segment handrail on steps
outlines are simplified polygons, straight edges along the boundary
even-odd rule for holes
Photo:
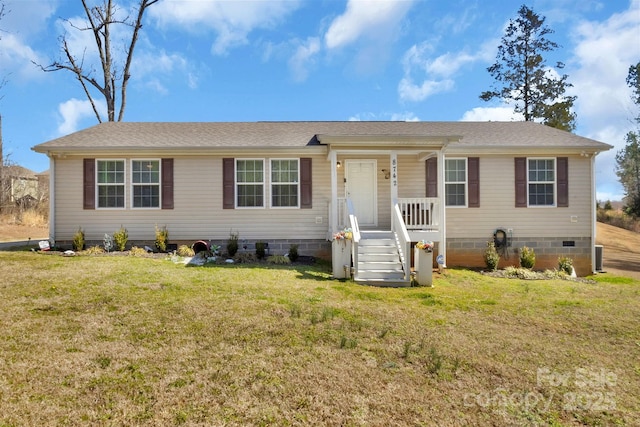
[[[361,238],[357,217],[354,210],[352,201],[348,198],[346,202],[350,228],[351,228],[352,232],[352,260],[356,275],[357,275],[358,257],[358,244]]]
[[[404,279],[409,282],[410,278],[410,260],[411,240],[409,235],[398,203],[396,202],[394,205],[392,217],[392,230],[396,237],[405,276]]]

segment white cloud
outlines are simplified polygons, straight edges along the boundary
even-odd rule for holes
[[[61,117],[61,122],[58,127],[58,135],[66,135],[78,131],[80,123],[83,119],[94,116],[94,113],[90,103],[88,100],[80,100],[73,98],[58,105],[58,111]],[[101,112],[106,112],[106,107],[103,102],[97,106]]]
[[[4,34],[0,42],[0,75],[6,78],[5,74],[12,77],[17,77],[21,80],[29,80],[41,77],[43,73],[31,62],[41,63],[45,60],[35,51],[22,40],[13,34]]]
[[[495,41],[491,40],[484,43],[476,53],[471,54],[464,50],[456,53],[448,52],[432,59],[431,56],[435,49],[429,41],[414,45],[408,49],[403,58],[404,76],[399,83],[398,92],[401,100],[406,101],[419,102],[437,93],[449,91],[455,87],[455,82],[453,78],[462,68],[477,61],[489,61],[493,54]],[[417,79],[422,83],[416,83]]]
[[[212,53],[219,55],[226,54],[231,48],[246,44],[249,33],[257,29],[269,29],[281,22],[284,18],[298,8],[301,3],[297,0],[265,0],[243,1],[213,0],[187,1],[181,0],[165,0],[149,8],[149,15],[155,19],[162,27],[179,27],[192,32],[203,32],[214,31],[217,35],[212,45]]]
[[[339,48],[350,44],[362,38],[372,38],[376,40],[383,38],[389,38],[398,33],[398,27],[411,7],[414,1],[366,0],[348,0],[345,13],[334,19],[325,35],[325,45],[330,49]]]
[[[521,121],[525,118],[520,114],[516,114],[513,107],[505,106],[501,106],[499,107],[476,107],[469,111],[465,112],[460,120],[463,121],[477,121],[481,122],[488,121]]]
[[[319,38],[315,37],[310,37],[303,43],[299,44],[294,54],[289,61],[289,67],[293,74],[294,80],[299,82],[306,80],[309,72],[308,67],[314,64],[314,57],[320,50],[321,46]]]
[[[613,149],[599,155],[596,162],[598,188],[610,195],[622,196],[622,188],[615,173],[615,153],[625,145],[625,134],[633,128],[631,119],[638,113],[631,100],[631,92],[626,83],[629,66],[638,62],[640,58],[640,0],[632,0],[628,9],[621,13],[614,14],[602,22],[583,21],[572,31],[575,47],[567,71],[574,86],[572,93],[579,95],[575,104],[577,112],[579,134],[613,145]]]
[[[347,119],[350,121],[417,121],[421,119],[412,112],[406,111],[405,112],[401,112],[383,113],[377,114],[369,112],[355,114]]]
[[[454,81],[450,79],[440,80],[425,80],[420,84],[415,84],[411,78],[405,77],[399,82],[398,89],[399,95],[401,100],[406,101],[419,102],[437,93],[444,92],[451,90],[454,86]]]

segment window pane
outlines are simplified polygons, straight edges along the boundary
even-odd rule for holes
[[[277,207],[298,207],[298,185],[274,185],[272,188],[272,206]]]
[[[238,185],[238,192],[237,205],[241,207],[263,207],[263,185]]]
[[[529,184],[529,205],[553,205],[554,201],[553,188],[553,184]]]
[[[465,184],[445,184],[446,196],[446,206],[465,206]]]
[[[97,173],[98,183],[124,183],[124,161],[114,160],[116,161],[97,161]]]
[[[159,183],[160,175],[160,161],[132,161],[132,183]]]
[[[554,202],[555,167],[555,163],[553,159],[529,159],[528,163],[529,169],[528,175],[529,183],[528,187],[529,191],[529,205],[534,206],[552,206]]]
[[[102,185],[98,187],[98,208],[124,208],[124,185]]]
[[[156,208],[160,206],[159,185],[137,185],[133,187],[133,207],[138,208]]]
[[[445,162],[445,206],[466,206],[466,186],[467,182],[466,171],[466,159],[447,159]]]

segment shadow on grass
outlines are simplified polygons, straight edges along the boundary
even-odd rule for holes
[[[319,260],[315,260],[311,262],[284,264],[273,264],[265,262],[245,263],[209,263],[202,265],[193,265],[187,264],[186,268],[224,269],[250,269],[273,270],[297,271],[296,278],[302,280],[327,281],[332,281],[331,272],[331,265],[327,261]]]

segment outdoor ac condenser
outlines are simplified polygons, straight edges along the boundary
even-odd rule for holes
[[[599,272],[603,271],[603,245],[595,245],[595,271]]]

